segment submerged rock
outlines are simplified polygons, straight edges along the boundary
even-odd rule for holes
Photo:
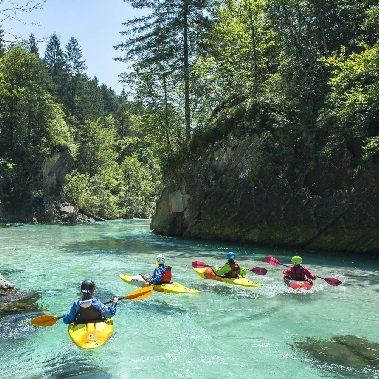
[[[38,309],[37,301],[40,295],[30,292],[26,292],[15,290],[15,291],[6,295],[0,295],[0,317],[3,317],[9,315],[22,313],[26,312],[37,311]]]
[[[346,335],[344,336],[336,336],[329,340],[319,340],[315,338],[308,338],[304,341],[294,343],[295,347],[302,350],[307,355],[322,364],[343,366],[343,368],[361,370],[370,369],[379,369],[379,343],[370,342],[365,339],[351,335]]]
[[[11,283],[5,280],[5,279],[0,272],[0,296],[6,295],[17,292],[14,285]]]
[[[39,297],[35,293],[22,291],[18,290],[13,284],[5,280],[5,279],[0,273],[0,316],[28,311],[35,310],[36,306],[34,304]]]

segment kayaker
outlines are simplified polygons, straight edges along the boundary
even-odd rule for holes
[[[235,256],[234,252],[231,251],[226,254],[227,262],[220,268],[216,267],[215,266],[214,271],[218,276],[222,276],[228,278],[234,278],[243,277],[245,276],[247,271],[246,268],[242,267],[236,262],[235,261]]]
[[[158,285],[168,283],[170,283],[172,278],[171,270],[171,266],[166,266],[165,261],[165,257],[163,254],[159,254],[156,258],[157,267],[154,270],[153,275],[149,277],[145,276],[143,277],[146,281],[147,285],[153,284]]]
[[[284,276],[284,280],[308,281],[314,280],[318,277],[313,275],[312,275],[308,269],[302,266],[301,265],[302,261],[302,257],[298,256],[294,256],[290,259],[294,266],[292,266],[283,271]]]
[[[95,289],[95,285],[94,281],[87,279],[82,282],[81,287],[82,299],[74,302],[68,314],[63,317],[63,323],[68,324],[73,322],[78,323],[84,323],[88,322],[101,321],[109,318],[116,314],[116,307],[118,302],[118,298],[114,298],[111,305],[109,307],[105,305],[99,300],[97,298],[93,297]]]

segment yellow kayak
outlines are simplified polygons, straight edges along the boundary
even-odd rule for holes
[[[171,293],[179,293],[196,294],[200,292],[200,291],[186,287],[185,286],[181,284],[176,282],[172,282],[172,283],[163,284],[159,285],[153,285],[153,290],[158,292]],[[119,274],[120,278],[125,282],[129,284],[140,286],[144,283],[136,279],[136,276],[132,276],[124,274]]]
[[[79,324],[70,323],[68,327],[68,331],[69,335],[74,343],[78,346],[84,349],[94,349],[99,347],[103,345],[113,334],[114,328],[113,320],[111,318],[102,322]]]
[[[214,272],[211,267],[193,267],[193,270],[201,277],[205,279],[209,279],[227,283],[235,285],[237,285],[249,287],[257,287],[262,286],[262,284],[252,281],[248,278],[244,277],[234,278],[226,278],[221,276],[217,276]]]

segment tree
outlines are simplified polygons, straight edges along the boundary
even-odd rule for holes
[[[5,203],[19,209],[28,209],[35,200],[44,198],[44,190],[42,182],[42,167],[45,160],[58,152],[65,150],[70,151],[74,148],[68,127],[64,120],[64,114],[61,106],[57,103],[49,92],[51,88],[51,81],[41,61],[35,54],[29,53],[19,46],[14,46],[0,60],[0,145],[1,159],[7,162],[7,171],[6,180],[1,183],[4,196]]]
[[[28,51],[37,55],[38,57],[38,46],[35,37],[33,33],[31,33],[29,37],[28,44]]]
[[[66,93],[62,93],[61,96],[64,103],[69,111],[71,115],[77,116],[78,97],[82,91],[83,83],[83,78],[84,72],[86,68],[85,62],[83,58],[81,49],[77,40],[72,36],[66,46],[66,50],[64,53],[64,58],[65,70],[67,73],[67,89]]]
[[[66,50],[64,54],[66,67],[68,72],[73,76],[83,75],[87,67],[83,58],[82,52],[78,42],[74,37],[71,37],[67,45],[66,46]]]
[[[122,177],[122,172],[117,162],[116,141],[116,134],[113,117],[109,116],[100,118],[95,121],[86,121],[83,125],[79,125],[76,136],[76,140],[79,146],[78,152],[76,157],[75,168],[66,178],[66,183],[63,190],[63,197],[82,210],[86,210],[104,217],[113,218],[122,216],[122,212],[119,202],[119,194],[123,190]]]
[[[4,39],[4,30],[0,28],[0,57],[4,55],[6,50],[6,47]]]
[[[133,7],[140,8],[146,7],[151,9],[151,14],[133,19],[123,24],[127,30],[120,33],[126,37],[126,41],[116,46],[116,48],[125,51],[125,56],[119,59],[126,62],[130,60],[134,61],[134,66],[144,73],[155,65],[155,72],[159,72],[166,77],[176,75],[182,84],[184,102],[183,109],[186,140],[189,140],[191,133],[191,86],[191,71],[194,55],[200,44],[202,37],[209,28],[210,24],[210,13],[215,5],[216,1],[182,0],[161,0],[153,2],[149,0],[127,0]]]
[[[61,99],[65,97],[67,80],[67,73],[64,53],[61,48],[60,41],[59,37],[54,33],[50,37],[48,42],[46,46],[45,54],[43,60],[44,63],[51,75],[54,83],[56,87],[56,95]]]

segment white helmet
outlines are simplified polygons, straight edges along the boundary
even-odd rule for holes
[[[164,264],[165,262],[165,256],[163,254],[159,254],[156,258],[158,264]]]

